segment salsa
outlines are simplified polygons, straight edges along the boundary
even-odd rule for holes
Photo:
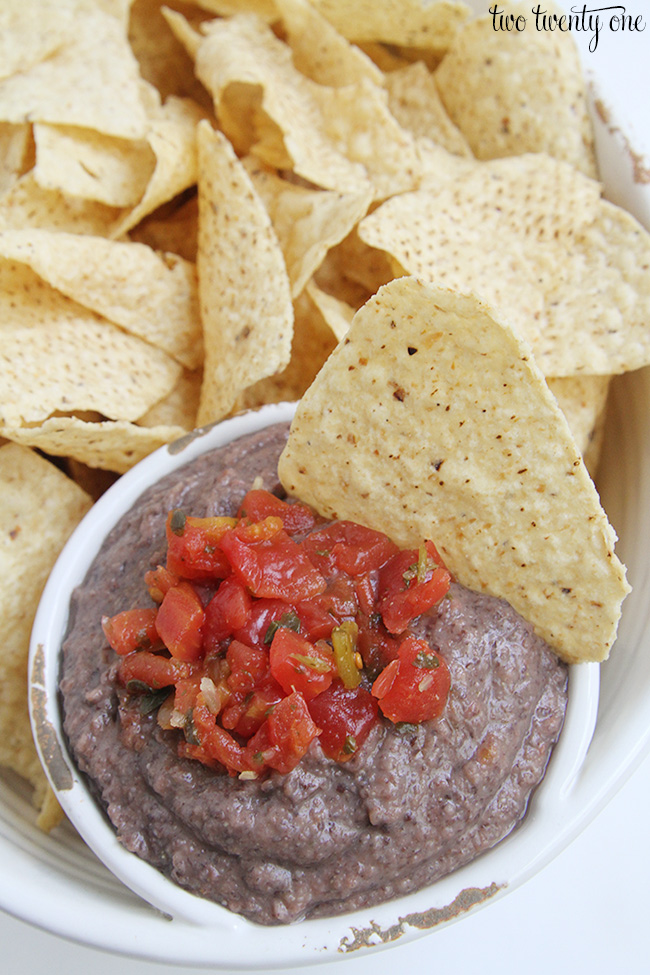
[[[345,763],[356,753],[382,715],[395,724],[416,724],[441,716],[450,690],[449,667],[437,648],[411,630],[412,621],[435,608],[449,591],[450,577],[432,541],[425,541],[415,550],[401,550],[384,534],[349,521],[325,523],[307,505],[255,488],[246,494],[235,516],[194,517],[178,507],[166,516],[166,561],[143,575],[153,606],[128,609],[102,619],[103,632],[112,648],[121,658],[116,678],[129,694],[139,696],[141,710],[157,711],[160,727],[178,732],[178,755],[243,778],[256,778],[272,770],[287,774],[301,761],[316,736],[326,757]]]

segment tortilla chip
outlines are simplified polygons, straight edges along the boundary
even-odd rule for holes
[[[276,0],[276,5],[281,15],[287,36],[287,41],[293,53],[293,62],[296,68],[307,77],[319,84],[335,87],[358,83],[364,78],[377,85],[383,85],[383,73],[367,55],[345,38],[306,0]]]
[[[128,234],[131,240],[145,244],[155,250],[174,253],[191,262],[196,264],[198,243],[198,197],[194,191],[189,194],[184,194],[159,208],[134,227]]]
[[[444,181],[437,191],[406,194],[388,201],[360,223],[358,234],[368,245],[387,250],[397,261],[395,273],[410,273],[466,293],[471,291],[490,303],[532,345],[539,367],[548,376],[564,376],[578,373],[607,375],[640,367],[650,361],[650,276],[650,236],[631,215],[600,198],[600,186],[567,165],[545,155],[531,155],[473,164],[470,169]]]
[[[56,126],[38,123],[34,127],[37,156],[34,177],[41,187],[100,202],[112,207],[126,207],[135,205],[142,196],[155,166],[155,156],[147,142],[119,139],[75,126]]]
[[[328,256],[334,273],[339,278],[360,286],[366,293],[361,304],[382,285],[386,283],[394,277],[392,264],[384,251],[370,247],[359,237],[356,226],[337,246],[331,249]]]
[[[195,134],[196,126],[205,114],[202,108],[191,100],[169,97],[165,104],[150,112],[150,128],[146,139],[156,159],[155,167],[141,201],[115,225],[111,232],[112,237],[119,237],[135,226],[145,217],[195,184],[197,180],[197,163]]]
[[[240,155],[252,152],[270,166],[290,169],[317,186],[342,192],[358,192],[366,189],[370,180],[378,199],[417,185],[418,158],[413,139],[398,124],[388,110],[385,91],[364,79],[357,84],[337,88],[320,85],[303,76],[293,65],[290,51],[264,23],[251,16],[242,15],[226,20],[214,22],[196,54],[196,73],[212,94],[220,124]]]
[[[91,498],[51,463],[24,447],[8,443],[0,448],[0,611],[3,621],[3,643],[0,655],[0,764],[11,768],[34,785],[34,804],[43,807],[39,825],[49,830],[60,820],[61,815],[50,791],[33,742],[28,710],[28,653],[32,623],[44,584],[59,553],[72,531],[91,505]]]
[[[289,281],[281,250],[267,213],[244,168],[225,137],[202,121],[198,128],[199,174],[199,239],[198,256],[199,292],[204,334],[205,357],[204,376],[198,420],[200,425],[219,419],[228,413],[239,393],[253,383],[284,368],[290,357],[293,323]]]
[[[189,368],[196,368],[202,361],[203,353],[195,266],[174,255],[161,256],[142,244],[113,242],[103,238],[35,230],[0,232],[0,257],[27,265],[59,292],[167,353]]]
[[[73,458],[89,466],[120,474],[125,472],[156,449],[183,436],[188,431],[176,426],[164,426],[148,427],[126,421],[92,421],[74,416],[55,416],[47,419],[36,425],[20,426],[0,423],[0,435],[5,436],[16,444],[35,448],[53,456]]]
[[[69,42],[74,37],[75,27],[74,9],[63,4],[58,0],[21,0],[21,3],[7,2],[0,5],[0,79],[28,70],[53,55],[62,44]]]
[[[430,0],[426,4],[419,0],[357,0],[352,4],[347,0],[311,0],[316,9],[334,25],[344,37],[356,41],[384,41],[392,44],[443,50],[449,46],[459,28],[472,13],[465,3],[456,3],[445,0]]]
[[[99,203],[69,196],[60,192],[43,189],[36,182],[33,171],[29,171],[17,181],[13,187],[0,198],[0,230],[36,227],[48,230],[60,230],[78,234],[109,235],[122,210]]]
[[[585,79],[578,49],[571,33],[541,31],[529,28],[521,32],[494,31],[492,16],[487,14],[467,23],[457,32],[450,48],[435,74],[435,81],[446,110],[467,139],[475,156],[483,160],[541,151],[569,163],[591,177],[597,177],[593,127],[589,112]],[[519,5],[507,2],[499,6],[506,13],[530,13]]]
[[[441,101],[433,76],[423,63],[419,61],[386,75],[386,87],[389,99],[389,108],[401,126],[409,131],[417,138],[427,138],[454,154],[461,156],[471,156],[472,154],[466,139],[458,128],[450,119]]]
[[[141,140],[147,133],[147,119],[140,97],[138,68],[119,21],[95,6],[87,9],[77,18],[74,38],[61,45],[51,56],[26,70],[11,75],[0,82],[0,120],[16,123],[31,121],[91,128],[108,135]]]
[[[203,9],[223,16],[227,16],[243,12],[253,13],[268,23],[273,23],[278,17],[278,8],[274,0],[195,0]]]
[[[343,239],[366,213],[372,199],[372,193],[369,189],[355,194],[347,194],[308,188],[281,178],[253,157],[248,157],[244,163],[255,188],[266,207],[279,240],[286,263],[293,296],[299,295],[314,272],[320,265],[328,250]]]
[[[201,25],[196,23],[194,19],[189,19],[184,14],[179,11],[163,6],[161,9],[162,14],[169,28],[178,41],[182,46],[193,63],[203,38],[200,28]]]
[[[561,378],[548,378],[548,385],[566,418],[575,441],[582,454],[586,467],[593,478],[596,472],[600,455],[607,397],[611,380],[610,376],[572,376]]]
[[[94,410],[112,419],[136,419],[173,388],[181,372],[181,366],[160,350],[104,320],[54,290],[25,265],[3,260],[0,264],[0,418],[5,425],[14,426],[41,421],[55,411]]]
[[[193,61],[171,29],[161,8],[166,0],[136,0],[131,5],[128,36],[131,48],[138,62],[142,77],[157,88],[163,100],[172,95],[191,98],[207,110],[210,106],[209,97],[195,76]],[[190,4],[181,4],[180,8],[198,25],[205,15]]]
[[[622,601],[628,590],[624,570],[614,554],[615,538],[563,416],[526,346],[478,300],[403,277],[385,286],[356,316],[347,337],[334,351],[299,406],[278,470],[284,487],[330,518],[354,519],[387,533],[401,546],[411,547],[431,537],[454,576],[467,587],[505,598],[567,662],[606,659],[615,636]]]
[[[154,428],[159,427],[175,427],[189,432],[197,426],[197,419],[203,374],[202,369],[190,370],[186,369],[170,392],[137,420],[138,425]]]
[[[310,281],[305,290],[321,314],[337,341],[341,340],[347,333],[355,313],[356,309],[343,300],[319,288],[314,281]]]
[[[261,380],[244,391],[237,403],[237,409],[254,409],[267,403],[299,400],[305,392],[336,345],[336,339],[332,331],[308,293],[304,291],[294,303],[294,333],[290,360],[285,369],[274,375]]]
[[[13,125],[9,123],[0,123],[0,197],[13,187],[21,175],[28,171],[33,162],[32,158],[34,150],[31,126],[24,124]]]
[[[90,467],[74,458],[67,458],[64,465],[67,475],[92,498],[93,502],[97,500],[115,483],[119,476],[114,472]]]

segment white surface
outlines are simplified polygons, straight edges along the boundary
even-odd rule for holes
[[[650,865],[650,829],[647,818],[650,807],[650,755],[588,829],[540,874],[502,900],[464,920],[413,943],[310,969],[310,975],[393,975],[394,971],[476,973],[483,975],[540,975],[572,973],[641,975],[650,971],[648,920],[648,869]],[[69,943],[0,913],[0,939],[3,971],[21,975],[89,972],[99,975],[184,975],[198,970],[121,958]]]

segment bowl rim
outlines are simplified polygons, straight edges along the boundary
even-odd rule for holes
[[[420,937],[439,925],[450,923],[523,882],[556,854],[577,830],[573,796],[596,724],[600,670],[596,663],[570,667],[570,693],[564,729],[523,823],[496,847],[433,885],[378,906],[335,917],[270,927],[256,924],[185,891],[119,844],[112,827],[96,804],[69,754],[61,726],[58,689],[60,644],[67,624],[69,598],[73,587],[81,581],[112,525],[129,509],[149,484],[207,451],[272,423],[290,420],[296,407],[294,403],[271,404],[203,428],[154,452],[121,477],[88,512],[61,553],[45,587],[34,622],[30,651],[30,712],[38,749],[52,785],[67,815],[91,849],[126,886],[155,908],[149,913],[146,937],[139,933],[139,954],[148,959],[230,967],[263,967],[270,956],[274,966],[289,967],[351,955],[360,948],[391,944]],[[104,923],[86,919],[85,940],[99,947],[119,952],[119,941]],[[129,932],[129,916],[122,917],[122,939]],[[213,936],[218,932],[219,951],[215,958]]]

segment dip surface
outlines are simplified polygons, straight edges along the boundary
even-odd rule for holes
[[[506,603],[452,584],[449,595],[432,614],[421,617],[412,628],[438,649],[449,665],[452,684],[446,709],[439,719],[403,729],[383,719],[352,759],[342,765],[325,757],[316,739],[299,765],[287,775],[273,772],[263,780],[241,780],[177,756],[175,731],[165,731],[115,684],[119,660],[104,639],[100,617],[150,602],[143,574],[165,560],[165,520],[169,510],[181,507],[196,516],[233,514],[256,477],[266,489],[280,492],[276,466],[289,429],[283,423],[206,454],[149,488],[109,535],[72,603],[69,628],[63,649],[61,688],[65,729],[73,756],[114,826],[122,844],[188,890],[263,924],[284,923],[310,916],[334,915],[408,893],[432,882],[482,853],[504,837],[524,815],[530,794],[541,779],[562,726],[566,704],[567,668]]]

